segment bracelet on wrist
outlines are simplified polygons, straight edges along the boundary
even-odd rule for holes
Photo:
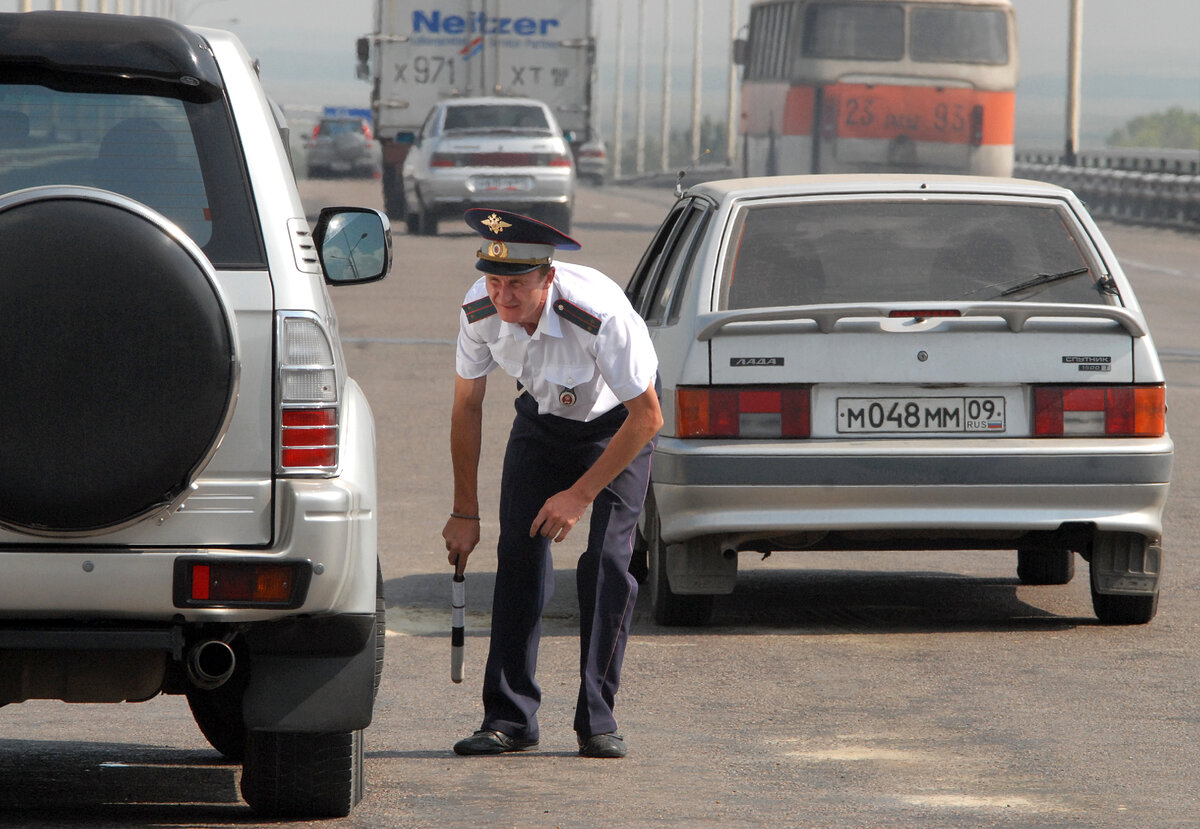
[[[450,515],[453,518],[469,520],[480,521],[481,519],[479,515],[473,515],[455,512],[451,512]]]

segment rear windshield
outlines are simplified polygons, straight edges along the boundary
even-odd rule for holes
[[[898,60],[904,56],[904,8],[898,5],[879,5],[819,3],[807,7],[804,24],[803,53],[806,57],[823,58],[881,60]]]
[[[851,60],[901,60],[905,54],[905,8],[899,4],[815,3],[808,6],[805,13],[802,52],[805,57]],[[1007,18],[1003,10],[959,7],[918,7],[912,8],[908,22],[909,36],[908,53],[912,60],[919,62],[942,62],[1002,65],[1008,63]]]
[[[913,8],[911,15],[910,53],[913,60],[921,62],[945,62],[1002,65],[1008,63],[1007,24],[1004,12],[998,10],[939,8]]]
[[[38,85],[0,83],[0,193],[44,185],[77,185],[98,187],[134,198],[169,218],[199,245],[216,268],[264,268],[265,255],[247,188],[244,168],[224,101],[192,102],[155,95],[51,89]]]
[[[1090,268],[1072,229],[1059,210],[1050,205],[887,201],[751,206],[733,237],[737,249],[721,290],[720,308],[731,309],[807,304],[949,300],[980,301],[1022,301],[1106,304],[1105,281]]]
[[[545,113],[541,107],[516,105],[466,105],[447,107],[445,115],[443,129],[448,130],[508,128],[546,131],[550,129]]]

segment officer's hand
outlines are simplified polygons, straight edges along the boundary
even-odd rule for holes
[[[550,538],[557,542],[563,541],[573,527],[580,519],[590,503],[588,499],[569,489],[558,493],[547,500],[535,518],[530,530],[530,538],[539,534]]]
[[[442,535],[446,545],[449,563],[459,569],[465,570],[467,558],[480,541],[480,522],[477,520],[451,517],[444,527]]]

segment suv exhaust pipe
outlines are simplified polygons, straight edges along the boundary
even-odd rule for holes
[[[231,677],[236,666],[236,657],[232,648],[224,641],[214,639],[200,642],[189,651],[186,661],[186,672],[190,681],[199,689],[210,690],[220,687]]]

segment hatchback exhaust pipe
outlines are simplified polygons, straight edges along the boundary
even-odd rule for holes
[[[210,690],[220,687],[232,676],[236,666],[236,657],[232,648],[224,641],[213,639],[198,643],[189,651],[186,661],[186,672],[190,681],[199,689]]]

